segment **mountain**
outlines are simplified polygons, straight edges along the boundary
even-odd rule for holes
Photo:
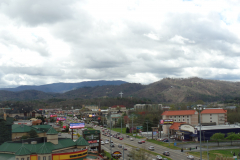
[[[131,98],[144,99],[144,101],[148,101],[150,103],[171,103],[190,102],[194,102],[198,100],[202,100],[206,102],[221,101],[235,97],[240,97],[240,82],[234,82],[203,79],[195,77],[185,79],[181,78],[177,79],[169,78],[165,78],[159,81],[152,83],[148,85],[144,85],[137,83],[123,83],[119,85],[99,85],[91,86],[85,85],[85,87],[80,88],[76,89],[63,93],[46,93],[39,91],[26,91],[18,92],[0,91],[0,101],[13,100],[20,100],[53,99],[90,99],[99,98],[116,97],[120,97],[119,93],[123,91],[123,98]]]
[[[40,91],[48,93],[62,93],[73,90],[84,87],[91,87],[107,85],[120,85],[126,83],[128,83],[123,81],[117,80],[119,81],[88,81],[77,83],[57,83],[42,85],[38,86],[32,85],[34,86],[28,85],[20,86],[16,88],[0,88],[0,90],[2,90],[16,92],[29,90],[33,90]]]

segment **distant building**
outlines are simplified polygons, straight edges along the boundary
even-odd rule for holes
[[[163,109],[162,106],[163,108],[162,104],[136,104],[135,103],[134,108],[136,111],[140,111],[144,110],[153,111],[153,110],[158,111]]]
[[[217,122],[216,123],[216,125],[224,125],[227,121],[227,110],[225,110],[221,108],[207,108],[201,112],[201,123]]]
[[[86,108],[90,110],[95,109],[99,109],[98,105],[82,105],[83,108]]]
[[[235,106],[226,106],[225,109],[234,110],[236,110],[237,107]]]
[[[125,111],[125,114],[128,110],[127,111],[126,106],[122,105],[115,105],[111,107],[111,113],[124,113]]]

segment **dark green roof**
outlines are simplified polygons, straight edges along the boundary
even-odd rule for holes
[[[100,130],[85,130],[84,129],[83,134],[99,134],[100,132]]]
[[[41,154],[50,153],[54,150],[56,150],[70,147],[75,146],[76,146],[76,143],[71,140],[70,138],[65,138],[67,139],[60,139],[58,140],[58,144],[54,144],[50,142],[41,143],[35,144],[24,144],[24,148],[22,148],[22,144],[23,143],[6,142],[1,145],[0,146],[0,152],[6,152],[13,153],[13,154],[18,152],[18,154],[22,154],[27,152],[27,150],[29,151],[32,153],[37,154],[35,153]],[[88,146],[90,144],[86,143],[88,144],[84,146]],[[22,149],[20,150],[21,147]],[[25,148],[27,149],[26,151]]]
[[[30,155],[31,153],[31,151],[27,149],[23,144],[17,151],[17,152],[14,154],[19,156],[26,155]]]
[[[37,133],[41,133],[48,132],[48,130],[52,127],[49,125],[35,125],[31,126],[23,125],[13,124],[12,127],[12,133],[24,133],[28,132],[32,129],[34,129]]]
[[[47,134],[54,134],[52,135],[58,134],[58,133],[52,126],[47,132]]]
[[[37,150],[37,154],[48,154],[52,152],[50,149],[49,150],[46,144],[47,143],[43,143],[41,147]]]
[[[75,142],[77,146],[89,146],[89,144],[83,137],[79,137],[77,141]]]
[[[6,154],[0,153],[0,159],[3,160],[15,160],[15,155],[13,154]]]

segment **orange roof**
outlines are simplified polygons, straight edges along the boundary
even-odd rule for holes
[[[186,123],[184,122],[174,122],[169,129],[179,130],[179,127],[180,125]]]
[[[221,113],[227,113],[227,110],[221,109],[206,109],[202,111],[201,114],[211,114],[218,113],[216,114]]]
[[[190,115],[195,114],[196,111],[194,110],[178,110],[176,111],[166,111],[161,114],[164,115],[169,115],[167,116],[172,115]]]

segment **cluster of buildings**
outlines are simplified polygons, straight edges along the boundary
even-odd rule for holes
[[[166,111],[162,113],[162,118],[164,122],[164,120],[167,122],[171,119],[170,123],[166,123],[162,125],[163,132],[164,134],[168,134],[176,138],[177,139],[184,140],[188,140],[199,141],[200,139],[200,133],[201,135],[201,139],[204,140],[210,140],[210,138],[213,134],[218,133],[223,133],[227,135],[227,133],[233,132],[238,133],[240,132],[240,125],[236,124],[231,124],[233,125],[228,124],[227,119],[227,110],[220,108],[205,108],[205,109],[201,111],[193,110],[182,110],[170,111]]]

